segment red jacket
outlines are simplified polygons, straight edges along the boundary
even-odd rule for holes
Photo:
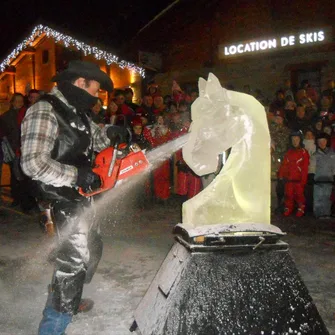
[[[297,149],[293,148],[288,150],[284,157],[283,161],[278,172],[278,178],[284,178],[288,181],[299,182],[306,185],[308,173],[309,159],[309,155],[307,151],[303,148]]]

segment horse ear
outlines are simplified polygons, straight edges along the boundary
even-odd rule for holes
[[[206,93],[209,97],[210,96],[218,91],[222,90],[222,87],[219,80],[218,79],[213,73],[209,73],[207,83],[206,89]]]
[[[200,77],[198,83],[199,91],[199,95],[200,97],[204,97],[205,95],[207,82],[204,78]]]

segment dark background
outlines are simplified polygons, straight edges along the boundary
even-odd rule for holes
[[[157,0],[152,4],[144,0],[95,1],[82,1],[80,2],[68,0],[31,1],[13,0],[2,0],[0,8],[1,15],[0,50],[0,61],[6,57],[25,37],[29,36],[34,26],[39,22],[45,23],[53,28],[89,44],[108,47],[108,50],[113,51],[117,55],[124,42],[135,36],[137,32],[170,4],[175,0]]]

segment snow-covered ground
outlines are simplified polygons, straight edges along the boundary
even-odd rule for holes
[[[140,210],[131,205],[126,206],[115,212],[113,204],[100,207],[104,245],[104,253],[96,274],[91,284],[85,286],[84,296],[95,300],[95,306],[90,312],[76,316],[67,330],[67,335],[122,335],[131,334],[128,329],[133,321],[133,313],[174,241],[172,233],[173,226],[180,221],[180,201],[174,200],[165,206],[156,204],[145,210]],[[52,241],[42,233],[37,223],[37,217],[25,215],[2,209],[0,219],[0,295],[1,299],[0,310],[0,335],[36,335],[37,330],[47,295],[47,286],[51,280],[52,268],[46,259]],[[293,256],[305,282],[331,334],[335,334],[335,288],[334,284],[335,272],[334,236],[314,229],[318,225],[312,219],[306,218],[297,221],[292,218],[283,222],[277,217],[273,217],[273,223],[278,225],[289,234],[283,239],[289,242]]]

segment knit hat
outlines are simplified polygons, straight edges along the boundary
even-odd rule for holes
[[[292,137],[296,136],[300,137],[300,147],[304,147],[303,141],[304,139],[303,132],[300,130],[296,131],[292,131],[290,134],[290,142],[292,138]]]
[[[327,141],[327,146],[330,146],[331,142],[331,138],[330,135],[325,132],[322,132],[318,134],[317,135],[315,139],[317,145],[319,139],[326,139]]]
[[[135,126],[140,126],[138,125],[142,126],[142,121],[141,116],[137,115],[132,119],[131,125],[132,123],[133,128]]]

